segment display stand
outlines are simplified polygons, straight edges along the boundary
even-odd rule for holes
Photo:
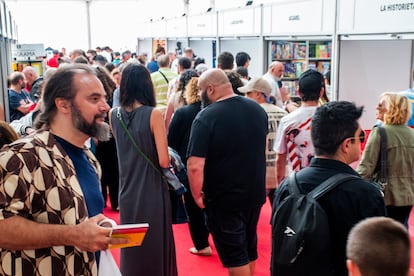
[[[324,75],[331,69],[331,58],[332,46],[331,40],[296,40],[294,41],[280,40],[270,41],[270,49],[271,61],[281,61],[284,65],[284,69],[283,84],[292,96],[297,96],[298,80],[301,74],[308,69],[316,70],[320,72]]]

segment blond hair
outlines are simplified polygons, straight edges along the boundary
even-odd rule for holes
[[[380,97],[384,102],[385,106],[384,119],[384,124],[391,125],[402,125],[407,123],[412,114],[411,105],[407,97],[398,93],[388,92],[384,92]]]
[[[199,90],[198,83],[198,77],[192,77],[188,83],[185,88],[185,97],[187,104],[191,104],[193,103],[200,102],[201,100],[199,95],[198,94]]]

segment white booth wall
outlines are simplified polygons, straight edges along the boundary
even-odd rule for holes
[[[147,61],[151,61],[150,60],[152,56],[152,39],[150,38],[146,38],[148,39],[138,39],[137,51],[137,55],[138,54],[146,53],[148,58],[147,57]]]
[[[375,115],[375,108],[379,100],[379,95],[385,92],[394,92],[406,90],[410,85],[410,74],[412,66],[412,48],[413,42],[410,40],[344,40],[340,42],[339,77],[338,84],[339,100],[346,100],[354,102],[365,107],[365,111],[360,121],[361,125],[363,129],[371,129],[376,122]]]
[[[209,39],[202,39],[198,40],[190,40],[189,43],[189,47],[191,47],[197,57],[201,57],[205,59],[205,64],[210,67],[208,68],[213,68],[213,41],[215,40]]]
[[[246,52],[250,55],[251,59],[250,64],[248,68],[249,76],[254,77],[259,77],[263,75],[263,69],[262,71],[260,60],[263,59],[263,55],[262,50],[260,46],[260,42],[259,38],[249,38],[243,37],[245,38],[234,40],[236,39],[220,39],[220,52],[228,51],[232,53],[235,58],[237,53],[242,51]],[[236,69],[236,63],[235,66]]]

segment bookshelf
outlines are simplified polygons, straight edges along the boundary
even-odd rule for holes
[[[274,41],[270,41],[270,54],[271,62],[276,61],[281,61],[284,65],[284,70],[283,85],[289,92],[293,96],[297,96],[298,80],[301,74],[308,69],[316,70],[324,74],[331,69],[331,48],[332,50],[331,40],[296,40],[292,41],[286,40],[278,40]]]

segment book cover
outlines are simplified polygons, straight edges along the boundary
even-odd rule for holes
[[[109,249],[123,248],[128,247],[141,246],[145,236],[149,227],[149,223],[129,224],[117,225],[115,221],[111,219],[107,218],[99,222],[99,225],[104,227],[113,228],[110,237],[113,238],[125,238],[129,240],[129,243],[119,244],[110,244]]]
[[[278,59],[282,59],[283,53],[282,47],[283,43],[280,41],[273,41],[271,45],[271,54],[272,60]]]
[[[316,44],[312,43],[310,43],[309,46],[309,58],[316,58]]]
[[[292,43],[293,47],[293,58],[296,59],[305,59],[306,57],[306,43],[300,42],[295,42],[297,43]]]
[[[284,42],[282,45],[282,59],[291,59],[292,57],[292,48],[291,43],[287,42]]]
[[[316,62],[309,62],[308,65],[308,69],[317,70],[317,67]]]
[[[328,46],[325,44],[318,44],[317,47],[317,57],[320,58],[326,58],[330,57],[328,55]]]
[[[330,69],[330,62],[319,62],[318,65],[318,71],[322,73],[324,76]]]
[[[285,62],[284,65],[284,76],[288,78],[295,78],[296,76],[296,71],[295,64],[290,62]]]
[[[295,66],[296,70],[295,68],[296,77],[299,78],[301,74],[305,71],[306,71],[307,63],[305,62],[295,62]]]
[[[149,225],[148,223],[143,223],[139,224],[130,224],[118,225],[111,227],[113,228],[111,236],[111,238],[125,238],[129,239],[129,242],[125,244],[110,244],[109,249],[121,248],[137,246],[141,246],[142,243],[147,232]]]

